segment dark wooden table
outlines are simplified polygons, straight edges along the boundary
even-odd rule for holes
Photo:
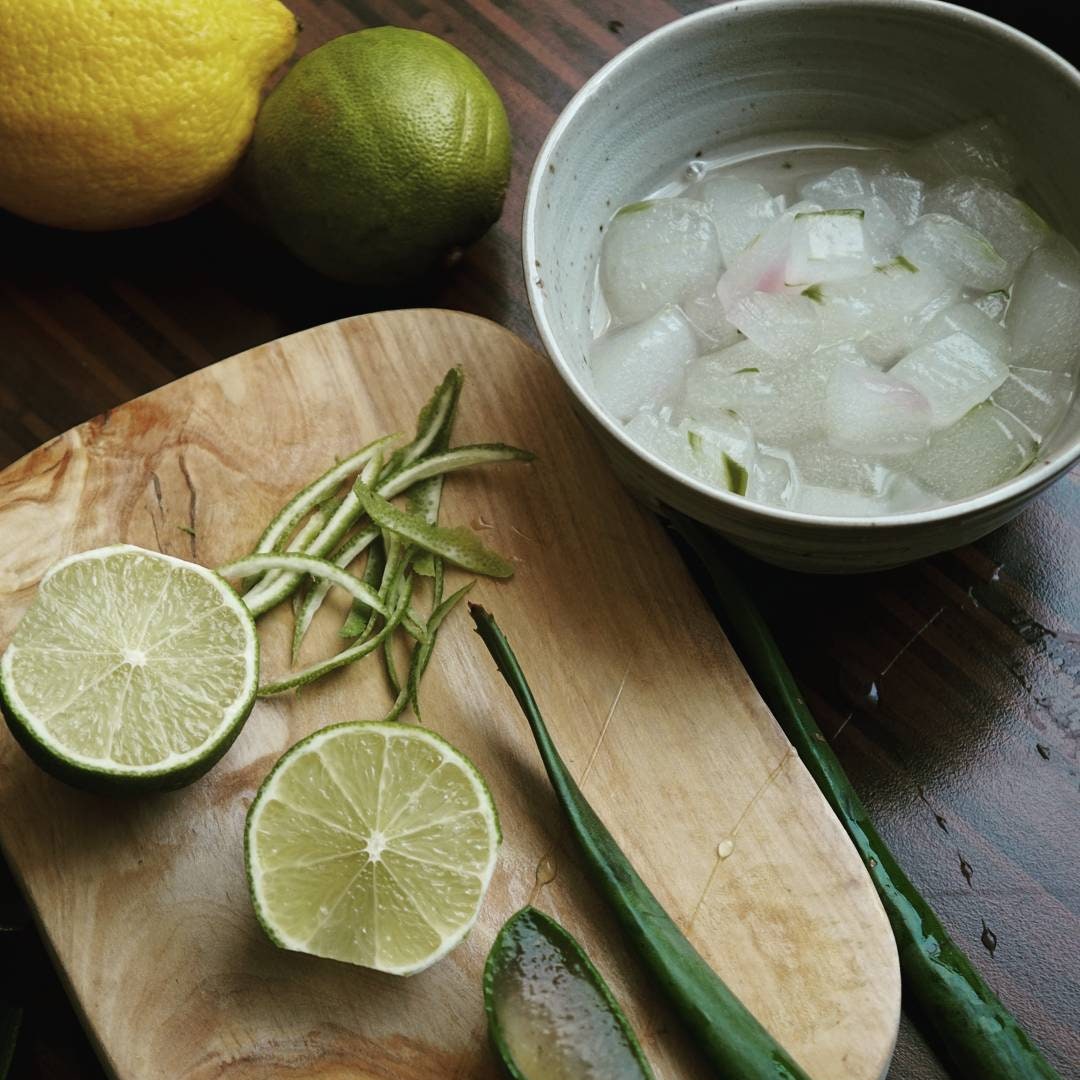
[[[1080,1077],[1080,824],[1077,751],[1080,728],[1080,470],[1040,496],[1017,521],[970,547],[888,574],[846,579],[804,577],[761,567],[753,581],[812,705],[886,838],[955,937],[1065,1077]],[[301,54],[339,33],[389,22],[441,35],[474,57],[504,96],[514,133],[513,182],[501,221],[450,276],[386,296],[333,285],[302,269],[249,219],[236,195],[227,197],[176,223],[124,234],[93,236],[50,231],[0,214],[0,466],[98,412],[252,345],[338,317],[384,308],[428,305],[458,308],[490,317],[537,344],[524,292],[519,257],[519,226],[529,166],[557,113],[587,76],[644,32],[704,4],[678,0],[285,0],[302,19]],[[87,1080],[103,1076],[0,864],[0,927],[16,927],[0,934],[0,997],[23,1005],[26,1015],[12,1079]],[[975,4],[1068,52],[1070,14],[1066,5]],[[922,1037],[905,1018],[891,1079],[938,1080],[946,1075]]]

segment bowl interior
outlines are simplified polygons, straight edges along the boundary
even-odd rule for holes
[[[593,287],[604,227],[616,208],[652,192],[698,154],[797,132],[814,132],[857,142],[917,139],[977,116],[996,115],[1020,142],[1029,178],[1025,195],[1073,242],[1080,240],[1080,143],[1071,136],[1080,107],[1080,79],[1070,66],[1037,43],[986,18],[931,0],[749,0],[703,11],[667,27],[624,52],[585,87],[556,124],[537,162],[526,209],[525,249],[534,313],[549,350],[579,398],[597,412],[588,365]],[[1080,401],[1074,400],[1070,413],[1039,454],[1050,461],[1073,452],[1080,441]]]

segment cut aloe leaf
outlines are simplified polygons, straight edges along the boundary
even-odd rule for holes
[[[574,937],[554,919],[529,906],[510,917],[499,933],[489,953],[484,970],[484,997],[490,1037],[513,1080],[579,1080],[583,1077],[602,1077],[606,1080],[651,1080],[654,1076],[637,1039],[610,988]]]
[[[234,578],[261,570],[285,570],[298,575],[308,574],[317,579],[326,580],[342,588],[355,598],[361,600],[378,613],[386,615],[388,610],[377,593],[358,578],[328,560],[300,554],[270,554],[250,555],[220,567],[218,573],[227,578]]]
[[[396,604],[383,627],[374,635],[336,654],[331,658],[311,665],[285,678],[259,686],[258,697],[270,696],[296,689],[315,681],[332,672],[366,657],[379,648],[399,624],[402,615],[408,607],[411,595],[411,579],[406,578],[404,586]]]
[[[484,547],[473,533],[462,527],[449,528],[431,525],[420,518],[400,510],[378,494],[358,481],[353,489],[364,510],[376,524],[461,567],[483,575],[499,578],[512,577],[514,570],[512,564],[496,553]]]
[[[419,701],[419,686],[434,649],[439,628],[446,618],[458,603],[471,589],[476,582],[469,582],[450,596],[438,603],[434,609],[426,624],[427,640],[417,644],[413,651],[406,687],[408,701],[411,705],[418,721],[421,716]]]
[[[400,435],[394,434],[375,440],[332,467],[319,478],[292,497],[271,521],[257,543],[253,553],[264,553],[279,549],[292,534],[303,519],[324,500],[333,495],[343,483],[362,469],[365,464]]]
[[[535,455],[531,452],[503,444],[474,444],[462,446],[426,457],[408,466],[378,485],[379,494],[388,500],[404,493],[414,484],[425,479],[476,465],[515,461],[535,461]]]
[[[376,526],[368,526],[340,546],[331,559],[334,564],[344,569],[357,559],[364,551],[370,549],[361,581],[373,591],[377,586],[383,563],[381,547],[370,547],[382,534]],[[292,649],[293,663],[297,660],[303,640],[315,616],[322,605],[332,585],[328,578],[315,582],[296,613]],[[361,601],[354,599],[353,604],[362,608],[367,618],[371,611],[370,607]]]
[[[14,1058],[19,1032],[21,1026],[23,1014],[21,1009],[4,1007],[0,1012],[0,1080],[5,1080],[9,1075]]]

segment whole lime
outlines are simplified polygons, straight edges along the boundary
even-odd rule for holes
[[[383,26],[338,37],[302,58],[269,96],[257,120],[249,164],[262,209],[278,237],[300,259],[330,277],[359,284],[394,284],[429,271],[453,252],[477,239],[499,216],[510,174],[510,134],[506,114],[497,92],[477,66],[454,46],[427,33]]]

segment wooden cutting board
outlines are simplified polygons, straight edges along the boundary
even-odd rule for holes
[[[416,412],[451,363],[467,372],[455,441],[504,441],[532,448],[539,461],[456,474],[446,485],[443,520],[469,525],[517,564],[510,583],[481,582],[472,595],[493,612],[515,646],[559,746],[590,800],[666,907],[732,988],[817,1080],[874,1080],[886,1072],[897,1030],[900,992],[896,950],[881,904],[840,826],[760,699],[656,521],[619,487],[549,363],[494,323],[458,313],[426,310],[367,315],[296,334],[203,370],[74,429],[0,473],[0,648],[5,644],[47,566],[69,552],[124,540],[216,566],[245,552],[286,496],[353,448],[383,432],[411,431]],[[289,745],[326,723],[381,716],[390,701],[378,662],[361,663],[295,696],[261,702],[229,754],[207,777],[181,792],[122,802],[72,791],[35,769],[4,729],[0,736],[0,839],[108,1068],[121,1080],[293,1079],[448,1080],[499,1076],[486,1036],[479,978],[486,953],[501,922],[528,901],[557,916],[583,942],[626,1006],[660,1078],[713,1076],[620,941],[615,924],[586,879],[522,717],[462,609],[446,624],[423,687],[424,721],[471,757],[493,787],[506,839],[479,923],[463,946],[427,972],[405,980],[275,949],[253,917],[244,876],[241,833],[246,808],[274,761]],[[263,621],[264,673],[283,670],[289,617],[283,609]],[[334,617],[326,612],[308,656],[334,647]]]

